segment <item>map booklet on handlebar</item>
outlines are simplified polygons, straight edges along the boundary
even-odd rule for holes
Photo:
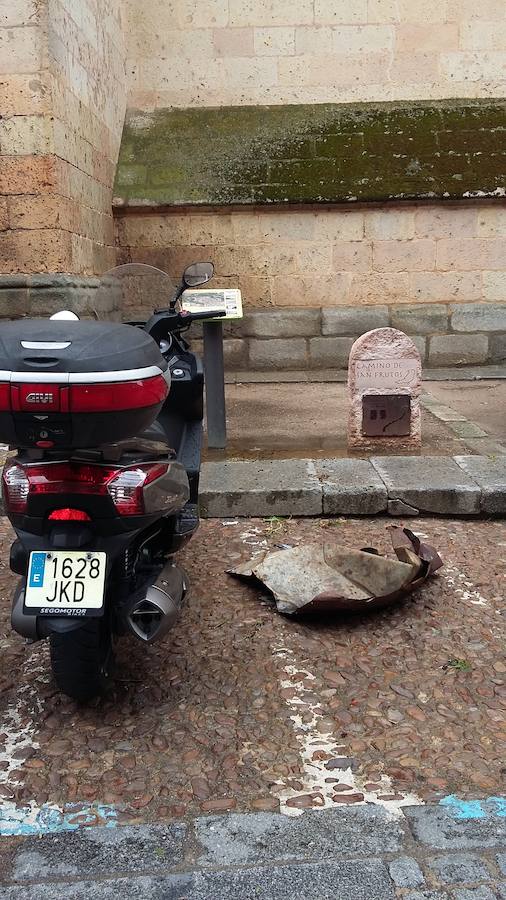
[[[181,305],[183,310],[195,314],[215,311],[218,316],[221,313],[225,312],[225,316],[220,316],[220,320],[227,319],[239,319],[243,317],[241,291],[237,289],[186,289],[181,298]]]

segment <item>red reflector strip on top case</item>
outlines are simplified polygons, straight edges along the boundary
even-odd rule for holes
[[[151,378],[127,382],[88,384],[70,384],[70,413],[76,413],[117,411],[148,407],[161,404],[166,399],[168,392],[168,385],[162,374]]]
[[[2,383],[0,386],[0,412],[10,411],[11,407],[10,394],[10,384],[6,383]]]

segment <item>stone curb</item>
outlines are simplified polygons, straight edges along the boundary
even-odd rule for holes
[[[293,459],[260,461],[240,460],[207,462],[203,464],[200,500],[202,517],[257,516],[374,515],[378,514],[405,515],[421,514],[454,516],[506,515],[506,457],[469,456],[437,457],[390,456],[368,459],[329,459],[325,460]]]
[[[371,459],[305,459],[209,461],[203,463],[200,494],[200,514],[205,518],[289,516],[368,516],[382,514],[405,516],[420,514],[455,516],[502,516],[506,514],[506,456],[459,455],[454,457],[430,456],[423,457],[401,456],[375,457]],[[0,496],[0,515],[4,514],[3,500]]]
[[[95,827],[16,838],[0,846],[0,860],[3,886],[1,896],[7,900],[57,900],[63,895],[71,900],[91,896],[101,900],[118,900],[125,897],[191,900],[249,900],[253,897],[281,900],[302,897],[312,900],[336,896],[348,900],[383,900],[435,898],[463,900],[471,897],[486,898],[504,896],[506,823],[498,805],[477,801],[481,817],[463,819],[442,806],[406,806],[395,820],[384,809],[367,805],[350,809],[313,811],[294,819],[274,813],[236,813],[148,825],[126,825],[113,828]],[[404,894],[409,888],[419,888],[422,892]]]

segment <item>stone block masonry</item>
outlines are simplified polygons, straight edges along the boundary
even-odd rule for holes
[[[0,146],[0,273],[70,272],[90,276],[115,264],[114,235],[111,209],[112,187],[125,109],[124,51],[119,0],[110,0],[103,15],[98,3],[84,0],[17,0],[0,3],[0,93],[1,97]]]
[[[390,326],[402,330],[412,338],[421,356],[422,364],[431,368],[506,363],[506,304],[490,304],[482,304],[471,304],[455,306],[451,304],[399,305],[384,306],[338,307],[315,309],[286,308],[282,311],[263,309],[248,312],[243,320],[224,323],[225,366],[229,370],[261,370],[347,369],[349,353],[354,340],[366,331],[379,327]],[[201,331],[194,325],[192,333],[197,351],[201,349]],[[466,327],[466,334],[461,329],[463,323]]]
[[[0,319],[16,319],[24,316],[47,317],[63,309],[70,309],[83,318],[108,319],[121,320],[121,310],[118,306],[116,297],[110,292],[100,291],[100,278],[91,277],[55,274],[23,275],[19,274],[10,276],[0,276]]]
[[[423,4],[410,0],[291,0],[257,0],[213,0],[190,4],[187,0],[144,0],[125,0],[129,57],[130,104],[133,109],[256,104],[295,104],[339,101],[344,103],[421,98],[503,96],[504,6],[501,0],[447,0],[427,0]]]
[[[458,199],[476,196],[504,196],[504,179],[506,156],[502,136],[506,128],[506,102],[498,100],[430,101],[282,106],[233,106],[216,108],[158,109],[151,113],[130,112],[125,123],[115,187],[117,203],[133,206],[228,204],[384,201],[425,198]],[[378,271],[396,271],[397,261],[384,243],[378,262]],[[429,241],[412,248],[422,271],[432,255]],[[466,250],[451,244],[442,250],[450,262]]]
[[[282,335],[271,333],[271,337],[310,337],[346,334],[356,336],[369,328],[391,325],[423,338],[452,331],[461,334],[479,332],[501,334],[506,291],[504,264],[506,257],[506,204],[504,200],[468,200],[457,203],[387,203],[381,206],[349,204],[270,207],[195,208],[154,210],[122,208],[115,211],[119,261],[140,261],[165,269],[177,279],[185,265],[198,259],[212,259],[216,269],[214,285],[241,288],[246,312],[260,308],[280,310],[252,337],[269,338],[265,330],[286,322]],[[320,332],[315,326],[314,314],[326,309]],[[390,322],[388,310],[395,308],[395,318]],[[342,323],[340,328],[333,329],[334,320]],[[293,311],[285,315],[285,306]]]

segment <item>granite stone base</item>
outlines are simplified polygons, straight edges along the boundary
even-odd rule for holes
[[[36,274],[28,275],[0,275],[0,319],[15,319],[25,317],[47,317],[63,309],[68,309],[85,318],[121,320],[121,313],[118,298],[100,288],[100,278],[92,276],[78,276],[66,274]]]
[[[438,304],[347,306],[317,309],[312,308],[254,309],[247,311],[243,319],[224,323],[224,349],[225,365],[228,370],[280,371],[337,369],[346,371],[351,347],[355,339],[370,329],[390,326],[406,332],[417,346],[423,365],[429,368],[498,365],[506,362],[506,303]],[[0,275],[0,319],[13,319],[27,316],[44,317],[67,307],[85,318],[121,319],[121,298],[99,289],[100,279],[93,276],[77,276],[66,274],[35,274],[31,275]],[[191,330],[192,347],[202,353],[201,328],[196,325]]]
[[[226,322],[224,326],[224,346],[225,364],[228,369],[265,371],[274,370],[290,370],[347,369],[349,353],[354,340],[368,330],[389,326],[402,330],[413,339],[425,367],[435,368],[502,364],[506,359],[506,304],[496,303],[442,304],[429,304],[351,307],[347,306],[317,309],[286,308],[273,310],[255,309],[247,312],[243,320]],[[194,327],[192,331],[195,349],[201,349],[199,328]]]

